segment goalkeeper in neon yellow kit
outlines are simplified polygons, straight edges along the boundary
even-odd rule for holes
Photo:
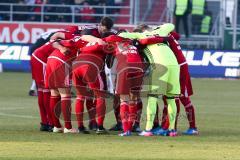
[[[180,93],[180,86],[179,79],[180,69],[177,61],[174,54],[167,44],[161,43],[155,44],[147,45],[145,49],[144,48],[144,53],[147,57],[149,61],[151,67],[151,71],[149,79],[148,90],[147,118],[146,130],[139,134],[145,136],[149,136],[153,135],[151,131],[156,113],[157,104],[159,95],[163,95],[167,97],[168,110],[168,114],[170,123],[168,133],[169,136],[176,136],[177,133],[174,129],[176,114],[176,106],[174,97],[178,96]],[[165,37],[163,36],[168,36],[169,33],[174,30],[174,25],[169,23],[162,25],[157,28],[153,30],[149,28],[142,33],[122,33],[119,35],[125,38],[136,39],[140,39],[150,37],[155,35]]]

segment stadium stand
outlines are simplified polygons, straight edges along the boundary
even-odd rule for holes
[[[175,0],[133,0],[1,0],[0,5],[0,21],[20,21],[27,22],[25,21],[60,23],[97,23],[102,16],[108,16],[115,20],[115,24],[134,25],[142,23],[153,25],[157,25],[166,22],[175,22],[173,14]],[[205,34],[197,33],[197,34],[190,31],[190,38],[186,38],[182,36],[181,42],[184,47],[191,48],[223,48],[225,29],[226,25],[231,27],[233,20],[233,16],[228,12],[232,12],[234,6],[226,7],[228,3],[235,1],[233,0],[206,0],[206,13],[211,17],[210,29],[209,33]],[[191,28],[191,16],[189,16],[189,28]],[[240,16],[237,17],[238,26],[240,26]],[[240,12],[240,1],[238,1],[238,12]],[[179,33],[183,33],[181,27]]]
[[[167,1],[166,0],[158,1],[151,1],[148,5],[149,1],[146,1],[142,0],[140,5],[141,9],[139,9],[143,11],[145,10],[145,6],[150,6],[148,10],[145,14],[144,19],[142,19],[143,22],[147,22],[149,24],[156,24],[156,22],[163,21],[166,19],[162,19],[162,17],[166,12]]]

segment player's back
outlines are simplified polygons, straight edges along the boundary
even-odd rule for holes
[[[56,49],[52,47],[52,43],[48,42],[46,43],[45,44],[34,51],[34,55],[36,56],[44,62],[46,63],[47,61],[48,56]]]
[[[154,63],[158,63],[164,65],[178,65],[178,63],[174,54],[167,44],[162,43],[158,43],[158,44],[147,45],[146,49],[144,51],[149,54],[149,52],[150,50],[150,54],[149,57]],[[147,38],[147,37],[156,35],[156,33],[152,32],[149,32],[147,31],[143,33],[144,37],[142,38]],[[160,36],[168,36],[165,34],[158,34]],[[148,49],[149,51],[147,51]]]
[[[103,61],[105,60],[106,56],[106,54],[108,53],[104,52],[104,48],[101,44],[100,46],[97,42],[89,42],[83,47],[82,47],[80,55],[81,57],[81,53],[83,55],[89,55],[97,57],[97,58],[102,60]]]

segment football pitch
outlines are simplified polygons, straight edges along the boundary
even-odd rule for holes
[[[157,160],[240,160],[240,80],[223,80],[201,79],[193,79],[193,87],[196,94],[192,97],[192,101],[196,108],[196,113],[197,125],[200,132],[200,136],[192,136],[164,137],[158,136],[150,137],[141,137],[137,136],[125,137],[117,137],[117,132],[106,135],[97,135],[93,133],[89,135],[71,134],[59,134],[39,132],[39,120],[37,102],[37,98],[28,96],[28,90],[31,83],[31,77],[29,73],[0,73],[0,160],[16,159],[17,160],[36,160],[40,159],[44,160],[48,159],[65,160],[79,159],[88,160],[106,160],[110,159],[117,160],[144,160],[148,159]],[[182,106],[181,111],[178,130],[180,132],[186,130],[188,126],[184,109]],[[107,129],[115,122],[113,112],[109,112],[106,117],[105,123]],[[142,129],[145,124],[144,114],[142,120]],[[112,107],[109,102],[107,107]],[[77,122],[72,122],[75,126]]]

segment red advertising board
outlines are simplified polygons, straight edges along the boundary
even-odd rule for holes
[[[41,34],[47,31],[59,29],[63,29],[67,26],[73,24],[67,24],[59,23],[61,24],[51,23],[37,23],[19,22],[15,22],[11,23],[0,23],[0,43],[21,43],[25,44],[29,43],[33,43],[39,38]],[[131,26],[118,26],[116,27],[130,29],[133,27]],[[83,26],[83,24],[80,25]]]
[[[47,31],[59,29],[64,28],[68,25],[66,24],[56,24],[30,23],[1,23],[0,26],[0,43],[33,43],[38,39],[41,34]]]

